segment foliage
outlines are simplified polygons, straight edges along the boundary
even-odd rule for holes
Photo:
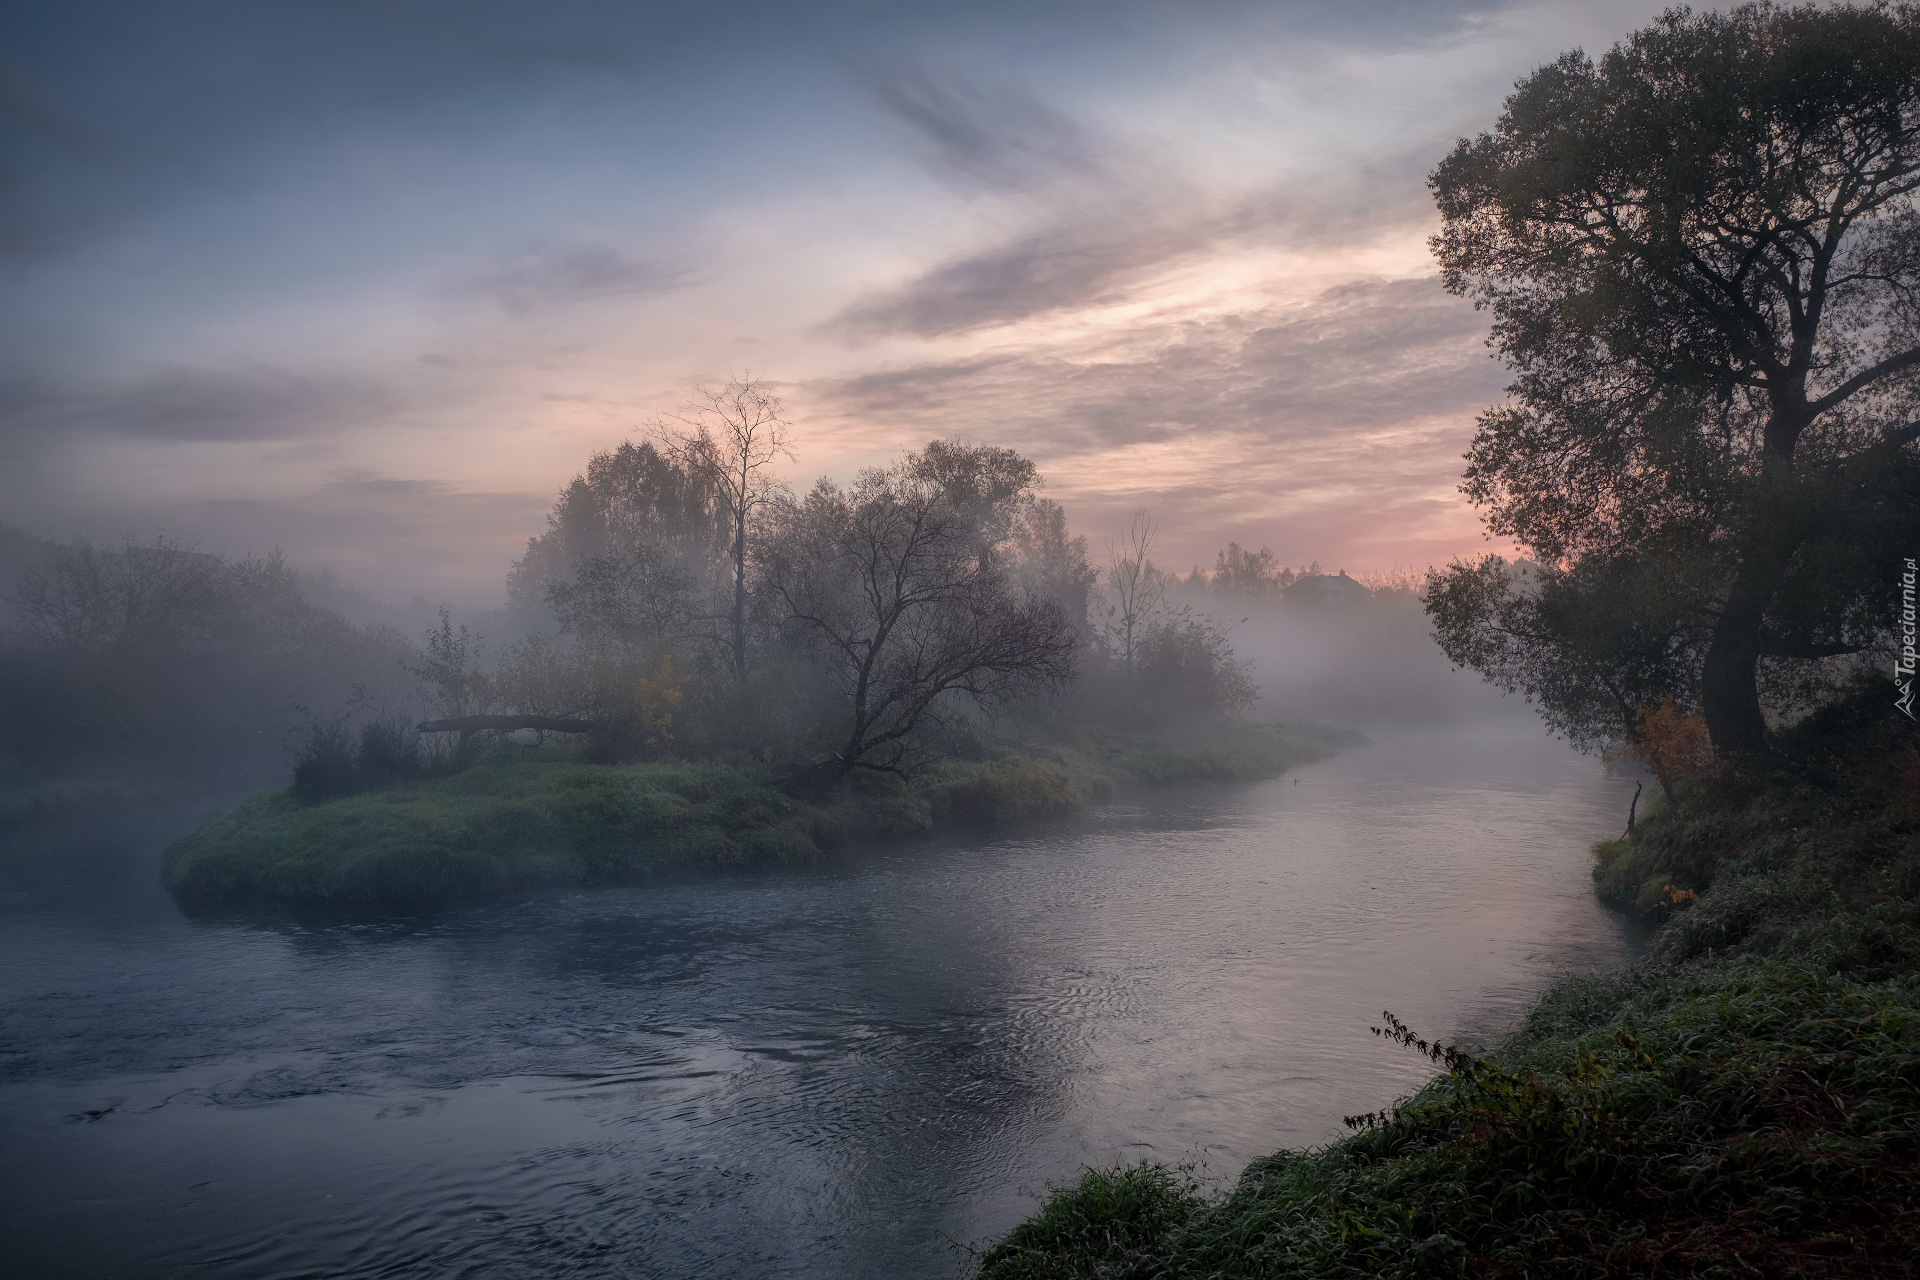
[[[659,667],[654,673],[639,680],[635,699],[638,723],[650,749],[661,749],[674,742],[673,717],[675,708],[683,701],[685,694],[684,675],[675,667],[671,653],[662,655]]]
[[[780,629],[818,660],[840,696],[838,742],[820,769],[830,782],[856,769],[903,772],[923,756],[922,730],[966,706],[989,707],[1056,686],[1073,675],[1074,631],[1058,600],[1015,587],[1005,546],[1032,500],[1034,465],[1011,450],[938,441],[886,468],[867,469],[846,489],[822,478],[804,500],[781,503],[763,533],[757,553],[762,589]]]
[[[1160,617],[1144,632],[1133,674],[1137,701],[1148,714],[1149,722],[1173,723],[1183,719],[1207,719],[1235,715],[1250,706],[1260,692],[1248,666],[1235,660],[1228,631],[1207,617],[1196,617],[1183,610]]]
[[[1495,686],[1528,697],[1551,729],[1584,749],[1632,743],[1637,738],[1640,707],[1695,688],[1697,630],[1687,620],[1690,580],[1653,556],[1587,557],[1569,568],[1509,563],[1495,554],[1428,572],[1423,601],[1439,644],[1451,663],[1478,671]]]
[[[1462,489],[1485,510],[1490,533],[1514,539],[1538,562],[1570,570],[1569,586],[1601,592],[1594,610],[1572,610],[1568,622],[1605,611],[1608,574],[1580,577],[1589,559],[1610,566],[1655,553],[1695,584],[1675,627],[1659,612],[1654,626],[1683,640],[1715,744],[1725,750],[1755,752],[1767,738],[1760,697],[1763,668],[1861,651],[1883,640],[1892,605],[1886,570],[1920,535],[1920,470],[1913,410],[1920,395],[1920,212],[1920,12],[1905,6],[1743,6],[1721,14],[1672,10],[1595,61],[1575,51],[1521,81],[1493,132],[1461,142],[1430,179],[1444,222],[1433,244],[1448,287],[1493,311],[1493,342],[1516,375],[1507,403],[1482,414]],[[1615,653],[1572,630],[1546,634],[1580,652],[1571,665]],[[1690,703],[1696,685],[1665,689]]]
[[[256,775],[278,766],[294,702],[326,703],[356,682],[384,694],[397,689],[404,642],[390,630],[358,627],[305,599],[298,576],[279,554],[235,560],[209,555],[160,536],[149,543],[44,545],[14,591],[14,627],[0,638],[0,753],[31,761],[48,774],[174,782],[236,767]]]
[[[727,545],[728,525],[709,480],[671,460],[650,442],[623,442],[614,449],[593,454],[584,471],[563,489],[549,517],[547,531],[529,540],[526,554],[512,566],[508,579],[508,594],[514,608],[525,616],[539,615],[553,585],[571,579],[579,562],[598,555],[624,555],[644,548],[655,564],[674,568],[699,583],[704,599],[717,587],[716,575]]]
[[[1639,713],[1637,734],[1626,754],[1646,764],[1653,772],[1671,801],[1674,797],[1675,783],[1703,778],[1713,772],[1717,763],[1704,718],[1682,714],[1669,694],[1656,706],[1642,708]]]
[[[1318,564],[1300,574],[1284,565],[1278,564],[1273,552],[1264,546],[1257,551],[1248,551],[1235,542],[1229,542],[1228,547],[1217,555],[1216,564],[1208,580],[1209,587],[1214,593],[1248,599],[1277,598],[1281,591],[1308,572],[1318,573]]]
[[[795,792],[839,785],[851,772],[915,772],[962,743],[1012,727],[1069,736],[1085,730],[1215,727],[1249,705],[1257,690],[1221,624],[1162,599],[1166,579],[1148,557],[1152,518],[1139,515],[1123,620],[1111,612],[1120,563],[1109,568],[1106,589],[1060,504],[1039,497],[1035,466],[1014,451],[939,440],[841,486],[825,480],[796,500],[770,470],[787,449],[781,406],[764,383],[742,378],[651,424],[655,442],[597,454],[566,491],[510,579],[510,592],[524,612],[543,602],[551,623],[508,647],[491,670],[479,661],[479,639],[443,621],[416,665],[444,719],[481,713],[589,724],[588,756],[601,762],[741,752],[789,762],[811,756],[786,777]],[[666,669],[674,673],[671,709],[647,690]]]
[[[1064,507],[1056,501],[1036,497],[1020,504],[1014,513],[1008,537],[1002,549],[1011,561],[1010,575],[1015,589],[1026,595],[1054,601],[1074,631],[1077,643],[1084,645],[1090,634],[1094,592],[1101,573],[1088,563],[1086,536],[1071,533]]]
[[[546,597],[562,634],[573,636],[584,654],[614,658],[626,664],[656,662],[676,646],[697,638],[699,617],[696,579],[684,569],[659,559],[653,548],[638,546],[591,555],[576,562],[570,579],[549,583]]]
[[[1494,1277],[1911,1275],[1920,1215],[1920,806],[1907,784],[1920,773],[1920,742],[1891,715],[1884,679],[1782,735],[1775,772],[1765,778],[1712,777],[1692,783],[1604,856],[1629,861],[1657,892],[1644,906],[1665,921],[1640,964],[1608,975],[1570,979],[1551,988],[1502,1047],[1485,1055],[1424,1039],[1387,1014],[1382,1037],[1432,1059],[1440,1074],[1414,1097],[1349,1121],[1355,1133],[1326,1147],[1256,1160],[1230,1188],[1207,1195],[1181,1171],[1151,1164],[1088,1172],[1077,1185],[1055,1189],[1034,1217],[975,1257],[981,1280],[1035,1277]]]
[[[303,721],[294,734],[292,792],[302,803],[313,804],[420,779],[455,762],[436,760],[422,743],[411,722],[389,708],[354,725],[365,701],[364,691],[359,691],[343,712],[323,719],[302,707]]]
[[[436,716],[457,717],[490,713],[497,703],[493,678],[483,666],[483,640],[463,623],[456,629],[447,608],[439,610],[439,625],[424,635],[424,648],[407,667],[427,687]]]

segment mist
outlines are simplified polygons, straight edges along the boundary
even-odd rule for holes
[[[1228,545],[1211,569],[1167,574],[1150,557],[1167,532],[1145,509],[1133,518],[1133,597],[1121,590],[1126,555],[1111,541],[1102,567],[1030,462],[1007,450],[938,440],[848,489],[788,482],[789,429],[765,384],[736,380],[683,429],[596,452],[502,578],[505,605],[463,609],[419,595],[398,605],[344,584],[327,567],[307,572],[280,554],[224,558],[168,537],[61,543],[4,530],[6,674],[0,685],[17,822],[64,796],[95,806],[113,794],[215,794],[303,779],[313,799],[350,789],[362,736],[373,786],[467,766],[493,744],[545,742],[557,724],[597,761],[752,753],[792,770],[876,768],[904,776],[990,741],[1073,741],[1086,734],[1200,734],[1235,718],[1313,733],[1524,724],[1514,704],[1445,660],[1421,604],[1422,581],[1409,573],[1360,579]],[[957,511],[953,546],[1001,561],[991,579],[953,565],[917,590],[968,594],[966,610],[916,612],[911,589],[892,612],[865,618],[844,593],[886,567],[921,563],[938,542],[888,547],[851,580],[829,568],[907,513]],[[886,679],[836,665],[847,651],[898,625],[919,627],[918,651],[953,627],[999,626],[1018,654],[975,671],[901,669]],[[924,703],[853,731],[878,733],[888,744],[872,762],[849,757],[834,738],[886,680],[923,683]],[[741,426],[743,406],[771,433],[735,455],[758,475],[728,497],[712,427]],[[672,706],[635,703],[632,689],[651,680]],[[415,725],[458,721],[469,727],[421,735]],[[932,507],[914,487],[948,486]],[[868,520],[865,536],[835,526]]]
[[[64,1277],[526,1276],[989,1280],[1066,1276],[1908,1274],[1915,1230],[1920,738],[1914,737],[1920,485],[1920,9],[1863,3],[1667,10],[1638,0],[1218,0],[935,4],[466,0],[276,5],[25,0],[0,51],[0,1161],[1,1271]]]

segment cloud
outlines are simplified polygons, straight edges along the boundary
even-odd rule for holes
[[[1429,278],[1355,283],[1329,290],[1310,302],[1202,320],[1142,326],[1078,343],[1037,345],[822,382],[814,392],[841,414],[886,421],[923,421],[935,429],[979,433],[977,423],[995,423],[995,430],[1044,441],[1048,449],[1109,447],[1170,438],[1194,430],[1244,432],[1327,432],[1443,413],[1470,412],[1499,394],[1500,374],[1483,352],[1484,319]]]
[[[901,286],[865,298],[842,311],[824,327],[827,335],[856,340],[901,334],[929,338],[1022,320],[1055,311],[1113,300],[1140,271],[1204,247],[1183,236],[1156,234],[1151,228],[1123,224],[1103,226],[1058,226],[940,264]]]
[[[22,63],[0,56],[0,256],[27,257],[70,248],[129,215],[129,208],[140,204],[132,188],[143,182],[150,192],[154,175],[141,169],[130,149],[120,140],[69,111],[51,88]]]
[[[73,384],[31,374],[0,380],[0,442],[18,451],[69,432],[101,432],[146,440],[190,442],[294,439],[372,423],[392,416],[402,408],[401,397],[380,381],[354,371],[296,370],[268,364],[228,367],[172,366],[113,383]]]
[[[996,190],[1025,190],[1100,171],[1107,150],[1089,129],[1021,87],[975,81],[910,60],[871,65],[866,76],[874,94],[891,119],[906,127],[919,155],[937,174],[959,183]]]
[[[542,310],[607,298],[671,291],[693,281],[694,270],[684,263],[635,258],[604,242],[584,241],[510,255],[451,285],[448,292],[456,298],[485,300],[518,317]]]
[[[1124,300],[1153,274],[1229,245],[1266,245],[1313,253],[1355,244],[1431,217],[1431,202],[1420,180],[1433,148],[1420,147],[1357,166],[1338,183],[1323,181],[1304,191],[1294,184],[1225,197],[1206,191],[1151,162],[1109,166],[1079,185],[1045,198],[1037,221],[996,243],[940,261],[903,282],[871,292],[845,307],[819,328],[823,337],[857,343],[897,336],[936,338]]]
[[[1310,556],[1407,539],[1411,532],[1443,523],[1456,543],[1473,521],[1453,493],[1475,412],[1499,397],[1504,372],[1485,355],[1485,320],[1430,279],[1364,281],[1329,290],[1305,304],[1277,305],[1214,318],[1131,327],[1121,333],[1002,349],[808,385],[802,390],[823,415],[850,424],[878,424],[895,447],[936,436],[957,436],[1013,445],[1041,463],[1053,495],[1070,501],[1078,524],[1094,527],[1145,502],[1160,507],[1169,527],[1196,542],[1186,554],[1210,559],[1209,540],[1286,541]]]

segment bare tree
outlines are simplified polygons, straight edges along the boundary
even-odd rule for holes
[[[1151,514],[1144,509],[1135,511],[1123,542],[1108,544],[1107,586],[1113,602],[1109,608],[1106,629],[1110,640],[1120,651],[1127,674],[1133,674],[1137,652],[1148,624],[1164,600],[1164,579],[1149,557],[1158,528]]]
[[[789,631],[818,652],[846,699],[845,738],[823,769],[833,780],[856,768],[902,773],[913,758],[914,732],[958,698],[985,705],[1071,678],[1074,629],[1057,599],[1013,588],[999,543],[1011,511],[1031,499],[1033,465],[1009,450],[938,443],[889,467],[864,471],[849,489],[822,479],[803,501],[785,503],[769,526],[759,558],[764,589]]]
[[[217,557],[199,552],[161,534],[150,545],[127,540],[118,550],[104,550],[84,541],[50,548],[44,566],[24,572],[13,601],[19,611],[19,629],[29,641],[73,651],[129,653],[173,646],[204,636],[215,615],[233,596],[230,565]]]
[[[781,403],[764,382],[748,374],[731,378],[724,387],[697,386],[694,400],[681,410],[655,420],[649,427],[670,459],[711,486],[730,533],[731,602],[728,610],[730,663],[738,680],[746,680],[748,661],[748,587],[749,531],[757,512],[785,491],[770,469],[780,456],[792,460]]]

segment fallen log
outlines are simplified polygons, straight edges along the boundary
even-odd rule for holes
[[[482,731],[508,732],[525,729],[562,733],[590,733],[598,727],[597,722],[563,717],[535,715],[473,715],[420,722],[416,727],[416,733],[452,732],[467,733]]]

